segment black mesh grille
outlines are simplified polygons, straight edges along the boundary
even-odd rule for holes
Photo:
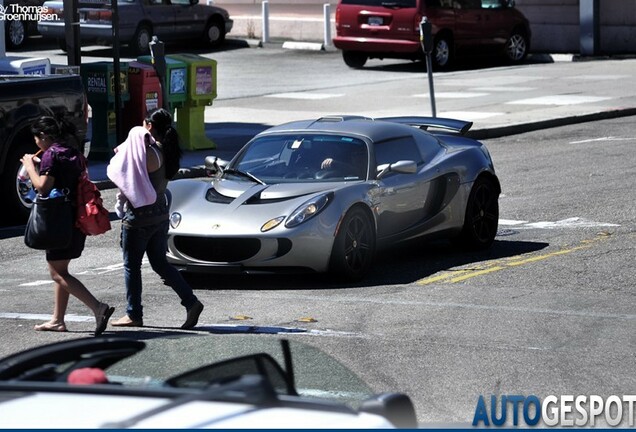
[[[194,259],[209,262],[235,262],[245,260],[255,255],[260,249],[260,240],[252,238],[214,238],[183,236],[175,236],[174,243],[179,252]]]

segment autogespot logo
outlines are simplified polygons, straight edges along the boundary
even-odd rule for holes
[[[58,20],[58,16],[56,14],[50,13],[47,6],[25,6],[14,4],[7,5],[0,5],[0,20],[7,21],[29,21]]]
[[[476,407],[472,425],[480,427],[501,426],[536,426],[540,421],[547,427],[592,427],[600,423],[604,426],[622,426],[634,427],[634,408],[636,400],[636,395],[610,396],[606,398],[597,395],[583,396],[565,395],[557,396],[551,395],[546,397],[542,400],[534,395],[527,396],[515,395],[490,396],[489,405],[481,394]]]

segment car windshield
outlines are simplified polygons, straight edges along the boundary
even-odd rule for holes
[[[266,184],[292,182],[341,181],[357,181],[366,179],[368,171],[368,154],[367,147],[364,141],[358,138],[339,135],[295,134],[293,135],[277,135],[261,137],[250,143],[235,159],[229,167],[228,176],[242,177],[232,170],[255,176]]]

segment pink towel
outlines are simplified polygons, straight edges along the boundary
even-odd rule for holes
[[[156,192],[150,181],[146,165],[147,157],[146,135],[152,143],[154,141],[148,130],[141,126],[138,126],[131,129],[126,140],[115,149],[116,153],[111,159],[107,169],[107,175],[120,190],[133,207],[137,208],[154,203],[157,197]]]

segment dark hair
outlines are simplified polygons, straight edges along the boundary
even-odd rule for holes
[[[166,177],[171,180],[177,173],[180,167],[180,161],[182,156],[182,152],[179,140],[179,136],[176,130],[172,125],[172,116],[168,111],[162,108],[159,108],[149,112],[144,121],[153,125],[153,135],[161,145],[164,157],[164,161],[166,168]]]
[[[52,141],[58,144],[66,146],[77,146],[79,140],[76,135],[77,131],[75,125],[62,116],[53,117],[51,116],[41,116],[32,123],[30,131],[33,135],[50,137]],[[73,139],[74,141],[70,142],[69,138]]]

